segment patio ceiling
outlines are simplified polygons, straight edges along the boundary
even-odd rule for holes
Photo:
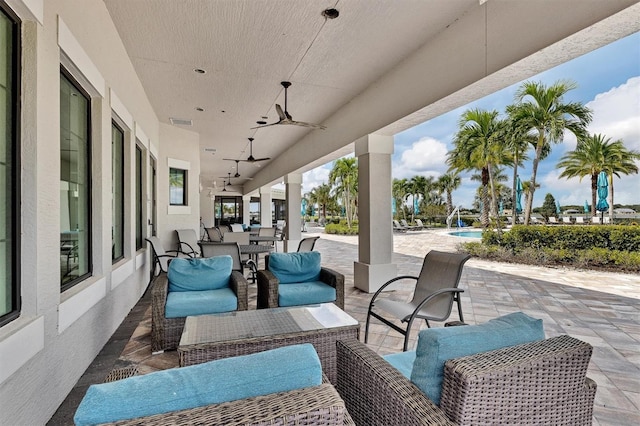
[[[637,2],[629,0],[589,1],[581,8],[572,0],[543,1],[548,7],[528,1],[519,2],[464,0],[220,0],[216,1],[190,0],[104,0],[160,122],[170,124],[170,119],[192,120],[192,126],[177,125],[200,134],[201,154],[201,181],[206,188],[221,176],[235,173],[235,164],[222,158],[246,159],[249,155],[248,137],[254,137],[253,155],[273,159],[258,166],[240,162],[240,174],[256,180],[245,182],[244,193],[277,181],[286,173],[304,171],[352,151],[355,139],[378,130],[390,135],[553,65],[556,57],[539,66],[532,66],[474,89],[472,84]],[[328,130],[314,130],[293,126],[278,126],[252,130],[257,121],[277,122],[276,102],[284,107],[284,91],[279,82],[287,80],[293,82],[288,94],[288,109],[294,120],[326,124]],[[563,61],[621,37],[620,29],[613,35],[592,37],[595,41],[566,52]],[[541,37],[533,18],[543,19],[555,33]],[[337,19],[325,19],[322,10],[335,7],[341,13]],[[547,14],[572,11],[572,17],[559,15],[549,22]],[[460,49],[447,51],[447,38]],[[446,97],[468,87],[465,96]],[[524,41],[513,42],[512,33],[519,33]],[[525,23],[517,21],[521,16],[531,16]],[[424,73],[414,73],[423,64]],[[204,75],[193,70],[202,68]]]

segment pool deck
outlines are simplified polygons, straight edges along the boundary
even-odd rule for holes
[[[640,425],[640,279],[637,275],[511,264],[472,259],[465,264],[460,284],[463,289],[462,302],[465,323],[476,324],[512,312],[521,311],[533,317],[543,318],[546,337],[568,334],[591,344],[594,350],[588,374],[598,385],[595,402],[593,425]],[[152,356],[150,349],[150,299],[147,294],[137,305],[84,375],[48,424],[53,425],[72,425],[72,417],[89,384],[100,382],[112,368],[136,364],[142,374],[177,366],[177,354],[175,350]],[[339,236],[323,234],[320,228],[312,228],[302,236],[320,235],[316,248],[322,255],[322,263],[345,275],[345,310],[361,323],[363,336],[366,313],[371,296],[353,287],[353,262],[357,260],[357,236]],[[450,236],[445,229],[394,233],[394,251],[392,262],[398,265],[399,274],[417,275],[427,252],[432,249],[454,251],[460,242],[478,239]],[[403,336],[373,320],[368,345],[380,354],[399,352],[402,348]],[[392,297],[405,300],[411,298],[411,289],[403,287],[393,292]],[[250,285],[249,308],[255,309],[256,287]],[[415,345],[416,325],[411,344]]]

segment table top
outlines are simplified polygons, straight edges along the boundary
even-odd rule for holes
[[[262,236],[254,235],[256,236],[251,235],[250,237],[250,241],[255,242],[269,242],[280,241],[281,239],[280,237],[276,236]]]
[[[272,251],[273,247],[272,246],[257,244],[251,244],[247,245],[239,245],[241,253],[246,254],[255,254],[264,253]]]
[[[180,346],[222,342],[263,337],[308,331],[354,326],[359,327],[359,322],[332,303],[295,307],[240,311],[220,314],[193,316],[187,317],[180,342]]]

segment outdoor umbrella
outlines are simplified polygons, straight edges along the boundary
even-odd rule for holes
[[[502,200],[500,200],[499,207],[498,211],[499,215],[502,215],[504,210],[504,205]]]
[[[414,197],[414,207],[414,213],[415,215],[419,214],[419,199],[416,197]]]
[[[396,214],[396,201],[393,197],[392,199],[392,215],[395,216]]]
[[[561,211],[561,207],[559,201],[556,200],[556,214],[560,215]]]
[[[606,199],[608,195],[608,179],[606,171],[601,171],[598,177],[597,182],[597,186],[598,200],[596,206],[596,210],[602,212],[601,220],[603,223],[604,212],[609,209],[609,205]]]
[[[521,213],[522,211],[522,206],[521,201],[523,190],[521,179],[517,175],[516,186],[516,213]]]
[[[306,215],[307,206],[307,202],[304,198],[301,202],[301,215],[304,216]]]
[[[589,205],[587,201],[585,199],[584,208],[584,213],[589,213]]]

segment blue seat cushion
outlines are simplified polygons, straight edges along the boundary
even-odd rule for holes
[[[309,281],[311,282],[283,284],[278,287],[278,302],[279,306],[293,306],[333,302],[336,300],[336,289],[320,281]]]
[[[165,308],[165,318],[176,318],[225,312],[235,311],[238,307],[237,297],[231,288],[224,288],[215,290],[168,292]]]
[[[444,365],[447,360],[544,339],[544,333],[542,320],[532,318],[521,312],[517,312],[493,319],[483,324],[477,325],[453,327],[433,328],[422,330],[419,334],[416,355],[410,379],[419,388],[435,403],[439,405],[444,371]]]
[[[92,425],[165,413],[264,395],[320,385],[322,381],[322,371],[320,361],[311,343],[284,347],[254,354],[217,360],[187,367],[170,369],[102,384],[90,386],[73,417],[76,425]]]
[[[232,270],[233,262],[229,255],[206,258],[176,258],[171,261],[169,265],[168,274],[169,285],[168,292],[212,290],[228,287]]]
[[[320,252],[312,252],[290,253],[273,253],[269,255],[269,269],[275,276],[281,284],[298,283],[302,282],[315,281],[319,279],[321,267],[321,259]]]
[[[396,353],[392,354],[384,355],[383,358],[388,362],[395,368],[404,376],[408,379],[410,379],[413,366],[416,356],[416,351],[407,351],[405,352]]]

